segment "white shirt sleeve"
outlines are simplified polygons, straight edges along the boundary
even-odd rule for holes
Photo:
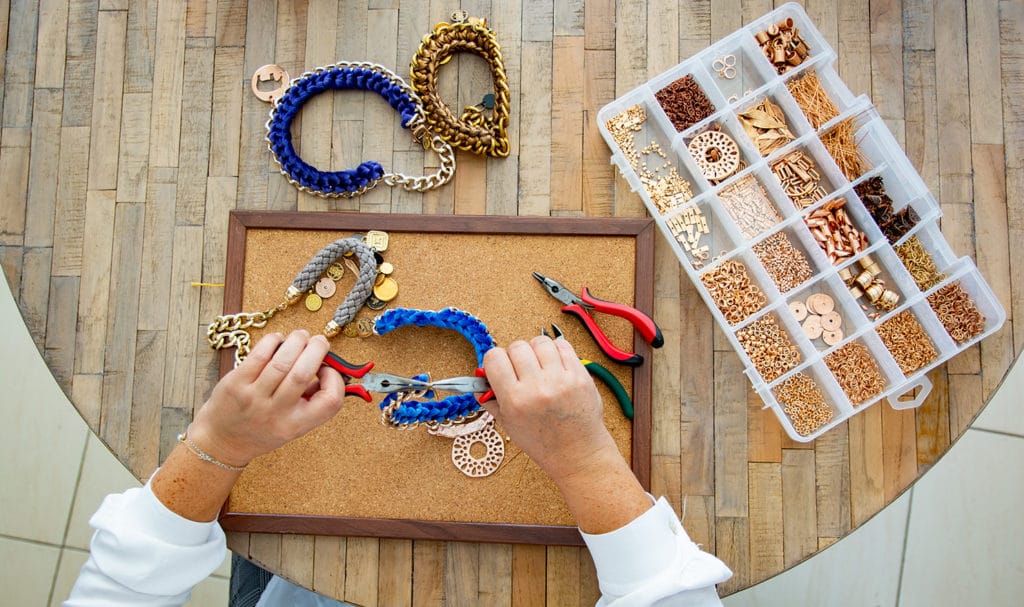
[[[177,606],[184,604],[190,597],[192,587],[210,575],[223,562],[226,546],[225,536],[217,521],[202,523],[186,519],[166,508],[156,497],[147,483],[144,487],[130,489],[123,494],[108,495],[89,523],[96,530],[90,543],[90,557],[82,569],[69,598],[63,605],[72,607],[126,605]]]
[[[715,586],[731,577],[732,571],[717,558],[701,550],[687,535],[674,511],[665,499],[661,498],[646,512],[621,528],[607,533],[595,535],[581,533],[594,561],[602,595],[596,607],[687,606],[721,606]]]

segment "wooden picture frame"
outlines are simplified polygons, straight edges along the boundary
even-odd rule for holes
[[[587,239],[609,237],[625,237],[634,241],[632,305],[649,314],[653,313],[654,222],[648,219],[519,217],[250,211],[232,211],[229,218],[225,277],[224,314],[242,311],[246,270],[246,249],[250,231],[261,230],[364,232],[371,229],[382,229],[391,234],[451,234],[476,236],[511,235],[550,238]],[[569,525],[543,525],[496,522],[473,522],[373,517],[243,511],[233,509],[230,497],[220,516],[221,525],[228,531],[289,533],[393,538],[568,545],[583,545],[577,527]],[[645,364],[631,369],[632,394],[635,412],[631,433],[631,466],[643,486],[650,489],[651,459],[651,409],[652,349],[635,331],[633,335],[633,350],[645,358]],[[580,275],[594,270],[595,259],[579,259],[558,278],[578,293],[584,282],[580,282]],[[566,326],[580,323],[559,312],[559,303],[548,297],[550,304],[549,316]],[[233,351],[221,351],[220,372],[222,376],[233,367]],[[613,364],[606,359],[598,361],[611,369]],[[598,315],[598,323],[610,322]],[[621,366],[616,373],[629,373]]]

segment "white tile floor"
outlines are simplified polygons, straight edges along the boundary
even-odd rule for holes
[[[1024,365],[1017,363],[1003,387],[966,435],[907,493],[850,536],[792,570],[724,600],[729,607],[813,605],[890,606],[1014,605],[1024,593],[1024,420]],[[0,385],[3,395],[0,412],[0,470],[4,488],[0,496],[0,588],[4,589],[3,605],[58,605],[67,595],[87,554],[90,532],[86,522],[105,494],[138,484],[90,432],[52,378],[26,330],[6,283],[0,287]],[[225,606],[227,599],[227,563],[195,590],[190,606]]]

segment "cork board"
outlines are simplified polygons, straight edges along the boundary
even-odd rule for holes
[[[390,233],[390,244],[383,257],[393,265],[400,292],[390,306],[436,310],[453,305],[482,319],[500,346],[539,334],[541,327],[557,322],[580,356],[598,361],[614,373],[634,398],[634,422],[625,419],[610,391],[598,381],[605,408],[604,421],[645,487],[649,487],[651,350],[626,321],[599,313],[598,321],[613,342],[642,354],[647,362],[636,368],[618,366],[604,356],[576,318],[560,313],[560,305],[530,275],[534,270],[557,279],[578,292],[585,284],[597,297],[631,304],[651,314],[653,306],[653,222],[639,219],[533,218],[234,211],[230,217],[224,312],[265,310],[279,303],[287,286],[312,255],[331,241],[373,228]],[[371,404],[351,397],[336,417],[304,437],[251,463],[236,485],[222,513],[221,522],[227,530],[579,545],[582,541],[556,487],[514,443],[505,439],[506,459],[492,476],[480,479],[466,477],[450,463],[451,439],[429,435],[424,428],[401,431],[380,425],[379,394]],[[469,374],[477,363],[471,345],[456,332],[441,329],[406,327],[381,337],[332,339],[332,350],[353,363],[376,362],[375,370],[405,375],[429,371],[435,378]],[[254,342],[266,331],[321,330],[355,280],[349,272],[338,284],[338,292],[315,314],[299,303],[274,317],[264,330],[253,331]],[[231,369],[231,353],[222,353],[221,374]],[[358,317],[372,317],[379,313],[363,308]]]

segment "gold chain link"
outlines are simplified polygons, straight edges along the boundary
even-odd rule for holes
[[[277,312],[287,308],[287,302],[283,302],[277,306],[266,311],[253,313],[245,312],[217,316],[207,327],[207,339],[211,348],[217,351],[228,348],[236,348],[234,355],[235,368],[243,361],[250,351],[251,345],[251,336],[248,330],[252,328],[262,328]]]
[[[439,23],[431,34],[424,37],[411,65],[411,85],[422,100],[428,126],[443,139],[456,148],[479,154],[486,154],[497,157],[507,157],[511,151],[508,135],[510,92],[496,33],[485,26],[487,21],[480,19],[468,19],[462,10],[451,16],[454,23]],[[487,116],[479,106],[468,106],[458,120],[437,93],[438,70],[457,52],[472,52],[484,58],[489,63],[494,87],[494,104],[491,115]]]

